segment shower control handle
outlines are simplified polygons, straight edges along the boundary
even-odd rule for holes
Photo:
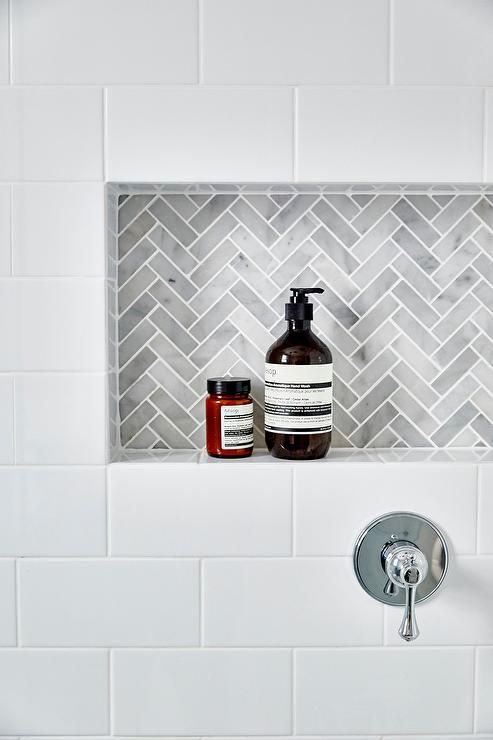
[[[398,631],[401,638],[408,642],[415,640],[419,635],[415,612],[416,590],[428,574],[428,563],[426,557],[420,549],[410,542],[404,541],[397,541],[385,547],[382,553],[382,562],[389,582],[400,588],[405,590],[405,604],[404,615]]]

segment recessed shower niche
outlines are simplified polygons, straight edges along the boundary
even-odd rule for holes
[[[207,377],[226,374],[251,376],[255,410],[255,446],[263,446],[263,366],[266,349],[283,330],[283,304],[291,286],[320,286],[326,291],[315,303],[314,329],[331,348],[334,359],[334,447],[478,447],[493,446],[493,187],[484,185],[328,185],[112,184],[107,186],[111,446],[115,449],[201,449],[204,442],[204,401]]]

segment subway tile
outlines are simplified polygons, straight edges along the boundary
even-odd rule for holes
[[[21,464],[104,464],[106,457],[106,374],[46,374],[18,375],[16,379],[15,411],[16,415],[16,463]]]
[[[383,609],[380,604],[367,598],[354,577],[351,558],[313,559],[288,559],[280,560],[271,558],[267,560],[205,560],[203,577],[204,637],[206,645],[270,646],[313,645],[377,645],[382,643]],[[336,594],[338,607],[333,608]]]
[[[0,614],[0,646],[14,646],[16,643],[16,597],[15,574],[15,562],[12,560],[0,560],[0,601],[1,605]]]
[[[31,650],[0,650],[0,715],[2,719],[2,733],[8,734],[39,735],[53,734],[82,735],[107,734],[109,730],[108,683],[108,657],[105,651],[73,651]]]
[[[20,606],[20,638],[23,645],[44,647],[49,646],[97,647],[114,646],[185,646],[199,644],[199,563],[192,561],[95,561],[91,562],[22,560],[20,565],[19,584]]]
[[[103,92],[96,88],[56,87],[0,88],[0,108],[3,114],[0,124],[0,159],[2,163],[0,178],[6,180],[100,180],[102,176],[103,157],[102,152],[103,129],[102,116]]]
[[[0,464],[12,464],[14,461],[14,378],[10,375],[0,375],[0,406],[1,410],[0,419]]]
[[[102,184],[92,183],[25,183],[13,185],[13,271],[14,275],[34,276],[105,276],[104,218],[104,190]]]
[[[481,733],[493,733],[493,704],[491,700],[491,687],[493,683],[493,648],[482,647],[478,649],[477,654],[476,700],[476,732]]]
[[[362,0],[350,0],[342,3],[337,0],[306,0],[302,3],[292,0],[272,0],[268,3],[252,0],[247,5],[240,0],[208,0],[203,7],[203,78],[206,83],[258,84],[371,84],[386,83],[388,74],[388,13],[386,0],[378,0],[370,4]]]
[[[490,33],[493,21],[493,9],[488,0],[435,0],[431,3],[426,0],[401,0],[394,5],[393,46],[394,50],[393,69],[395,84],[446,85],[493,85],[493,57]]]
[[[271,470],[237,467],[234,476],[228,467],[209,467],[179,466],[169,470],[151,465],[112,465],[109,469],[109,486],[111,501],[110,524],[113,555],[151,555],[160,556],[189,555],[289,555],[291,548],[291,472],[288,468]]]
[[[146,0],[139,2],[132,0],[47,0],[41,4],[33,0],[16,0],[13,6],[13,79],[16,84],[72,84],[165,83],[195,82],[197,78],[197,3],[192,0]]]
[[[351,555],[359,533],[376,517],[392,511],[413,511],[433,520],[447,536],[453,552],[461,554],[476,553],[476,489],[477,467],[471,464],[445,463],[416,464],[403,462],[396,464],[378,464],[362,467],[348,463],[324,468],[322,477],[318,467],[297,468],[295,472],[295,509],[296,553],[304,555]]]
[[[296,734],[306,734],[411,733],[472,733],[473,707],[473,649],[425,649],[387,648],[381,649],[299,651],[296,656]]]
[[[0,468],[0,556],[94,556],[106,554],[105,499],[105,471],[103,467],[38,468],[34,467]]]
[[[216,181],[253,180],[257,182],[273,180],[287,181],[292,178],[292,91],[286,88],[146,87],[118,87],[108,89],[108,178],[112,180],[177,181],[197,180]]]
[[[493,467],[489,464],[484,464],[479,466],[479,479],[478,483],[479,491],[479,498],[478,505],[479,509],[478,516],[478,544],[479,552],[483,554],[493,554]]]
[[[428,600],[417,606],[417,619],[420,631],[419,645],[464,645],[493,644],[493,626],[491,618],[491,605],[493,601],[493,558],[485,557],[464,557],[452,558],[446,578],[435,595]],[[402,608],[386,607],[386,642],[395,645],[403,644],[397,633],[402,617]]]
[[[10,185],[0,184],[0,276],[10,275],[11,271],[11,200]]]
[[[136,651],[114,651],[114,734],[197,734],[206,735],[287,734],[290,730],[291,717],[290,664],[291,657],[288,651],[237,651],[193,650]]]
[[[0,370],[91,371],[104,370],[106,365],[105,340],[105,285],[103,279],[81,279],[53,280],[9,279],[0,282],[1,297],[0,302],[6,313],[6,337],[4,333],[4,349],[0,361]]]
[[[5,85],[9,84],[10,77],[9,64],[9,0],[0,0],[0,84]]]
[[[229,467],[175,465],[172,469],[151,465],[111,465],[109,470],[111,546],[113,555],[192,556],[289,555],[291,550],[291,471],[287,467],[268,470],[264,468]]]
[[[346,88],[314,88],[300,88],[298,99],[298,139],[299,165],[297,175],[298,180],[411,182],[441,181],[476,181],[482,179],[482,91],[478,89]]]

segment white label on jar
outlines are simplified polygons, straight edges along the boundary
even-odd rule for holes
[[[222,449],[239,449],[253,447],[253,403],[241,405],[225,405],[221,406],[221,445]]]
[[[286,365],[265,363],[265,430],[271,432],[294,434],[304,434],[328,432],[332,430],[332,363],[316,365]]]

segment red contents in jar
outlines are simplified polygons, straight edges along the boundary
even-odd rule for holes
[[[206,399],[206,424],[207,450],[208,454],[215,457],[234,458],[248,457],[252,454],[253,446],[253,402],[250,396],[250,380],[246,378],[225,377],[207,379],[207,389],[209,394]]]

